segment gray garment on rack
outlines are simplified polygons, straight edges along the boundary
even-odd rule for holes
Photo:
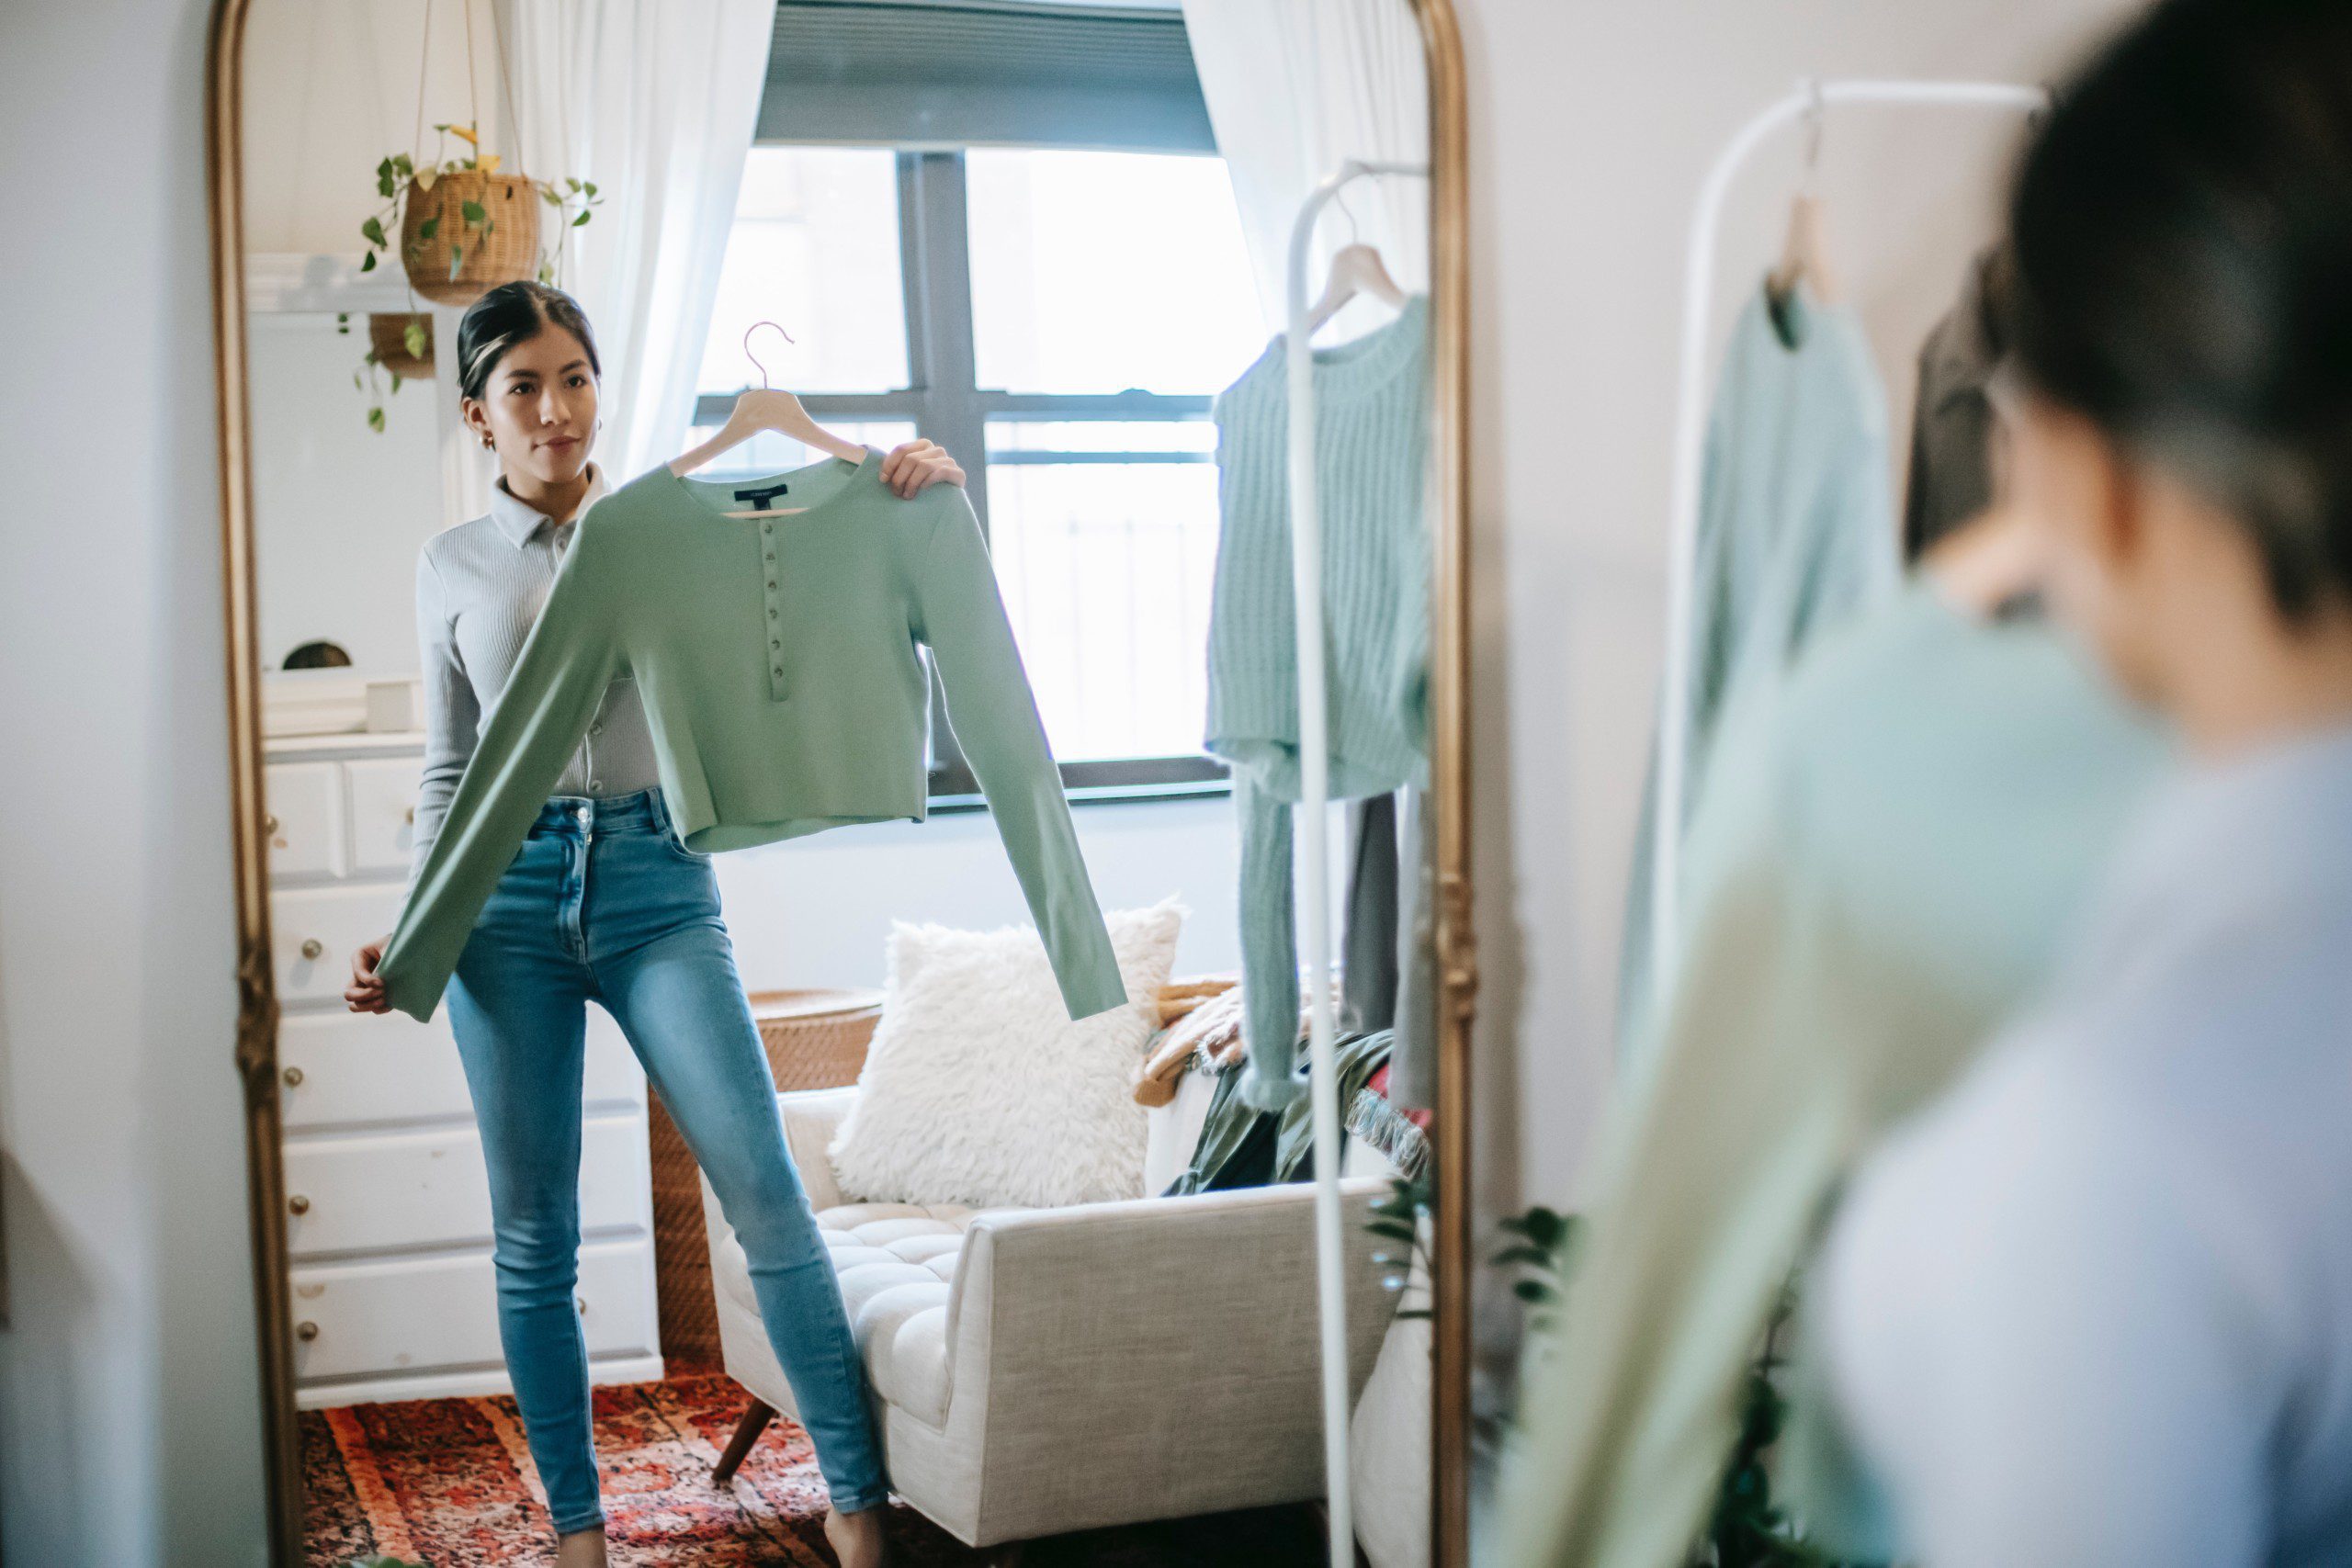
[[[1391,793],[1352,799],[1346,806],[1346,837],[1350,850],[1341,953],[1341,981],[1338,1023],[1340,1030],[1361,1032],[1390,1028],[1395,1019],[1398,981],[1398,946],[1401,908],[1396,828],[1396,794]]]
[[[1428,1109],[1435,1098],[1435,986],[1433,874],[1424,826],[1428,796],[1420,790],[1405,790],[1349,802],[1346,830],[1350,857],[1344,921],[1339,1030],[1351,1034],[1392,1029],[1395,1040],[1388,1100],[1406,1109]]]
[[[1920,354],[1903,529],[1905,560],[1916,561],[1928,547],[1988,508],[1994,498],[1992,446],[1996,423],[1985,389],[2006,349],[1999,308],[2006,282],[2005,254],[1997,245],[1980,254],[1969,266],[1961,295],[1926,339]]]

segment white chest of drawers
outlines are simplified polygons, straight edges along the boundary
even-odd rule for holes
[[[389,933],[397,917],[408,867],[422,750],[418,735],[345,734],[270,739],[266,751],[274,964],[283,1012],[278,1043],[298,1402],[303,1407],[508,1392],[496,1325],[487,1185],[478,1134],[445,1007],[426,1024],[400,1014],[351,1015],[340,1000],[356,947]],[[660,1378],[645,1079],[618,1029],[599,1007],[588,1009],[581,1193],[582,1244],[578,1297],[594,1382],[618,1383]]]

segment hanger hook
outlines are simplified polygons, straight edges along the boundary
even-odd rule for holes
[[[1821,83],[1818,78],[1808,78],[1806,84],[1808,102],[1805,113],[1807,138],[1804,169],[1804,188],[1810,194],[1816,186],[1823,140],[1826,103]]]
[[[1342,187],[1334,191],[1333,196],[1334,202],[1349,223],[1351,243],[1362,243],[1361,233],[1355,215],[1348,205],[1346,189]]]
[[[797,344],[797,340],[778,323],[771,320],[762,319],[747,328],[743,340],[743,352],[761,371],[763,390],[770,388],[769,373],[767,367],[751,347],[752,335],[762,326],[771,327],[780,333],[788,344]]]

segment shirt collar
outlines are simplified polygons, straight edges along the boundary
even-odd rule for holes
[[[494,481],[491,490],[490,515],[500,532],[517,548],[524,547],[550,519],[514,496],[501,481]],[[601,465],[590,465],[590,482],[575,518],[607,491]]]

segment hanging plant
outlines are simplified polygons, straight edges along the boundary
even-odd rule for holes
[[[453,306],[469,304],[491,288],[526,277],[554,285],[560,276],[564,237],[586,222],[602,199],[594,183],[567,176],[559,187],[500,170],[498,154],[480,152],[478,134],[472,126],[436,124],[435,130],[465,142],[469,153],[419,165],[405,152],[388,155],[376,166],[377,189],[385,205],[363,220],[361,273],[370,273],[393,248],[391,223],[397,220],[399,253],[412,294]],[[430,315],[371,317],[371,348],[359,378],[364,388],[374,384],[378,368],[391,373],[390,390],[396,391],[402,379],[431,376]],[[407,365],[377,333],[377,321],[398,321]],[[541,249],[541,205],[555,209],[556,237],[551,247]],[[381,389],[367,414],[371,429],[384,428]]]
[[[362,222],[362,273],[373,271],[381,256],[390,254],[396,226],[401,259],[411,288],[429,299],[455,306],[468,305],[492,287],[524,278],[556,281],[563,232],[585,223],[601,198],[594,183],[567,177],[560,189],[523,175],[502,172],[498,154],[480,152],[477,130],[470,125],[435,124],[443,138],[457,137],[468,145],[468,154],[419,164],[406,152],[388,155],[377,165],[377,188],[384,205]],[[559,237],[553,254],[541,254],[541,203],[555,209]]]
[[[405,379],[424,379],[434,376],[432,317],[426,312],[376,313],[368,315],[369,345],[380,366]]]
[[[601,198],[594,183],[570,176],[553,184],[501,169],[501,155],[481,150],[478,103],[471,121],[434,125],[440,139],[430,160],[406,151],[387,154],[375,168],[376,191],[382,204],[362,221],[361,273],[371,273],[396,247],[411,295],[462,308],[499,284],[531,279],[552,285],[560,283],[569,231],[586,223]],[[370,316],[370,348],[354,382],[378,390],[367,414],[371,429],[384,429],[383,400],[406,379],[433,374],[429,314],[419,312]],[[554,241],[542,249],[543,206],[554,209]],[[469,0],[465,30],[469,91],[474,73]],[[426,0],[424,51],[429,63],[433,5]],[[498,40],[499,75],[506,76],[503,28]],[[421,144],[424,110],[421,84],[417,139]],[[389,391],[382,389],[379,374],[390,376]],[[505,85],[510,107],[514,97],[510,79]],[[451,138],[464,145],[453,153]]]
[[[365,416],[369,428],[380,434],[386,428],[385,401],[398,392],[406,377],[389,366],[374,342],[374,322],[380,318],[370,316],[370,348],[363,355],[361,369],[353,373],[354,388],[368,394],[370,401]],[[337,312],[337,333],[347,336],[350,331],[350,312]],[[413,333],[417,330],[413,324],[407,331]]]

